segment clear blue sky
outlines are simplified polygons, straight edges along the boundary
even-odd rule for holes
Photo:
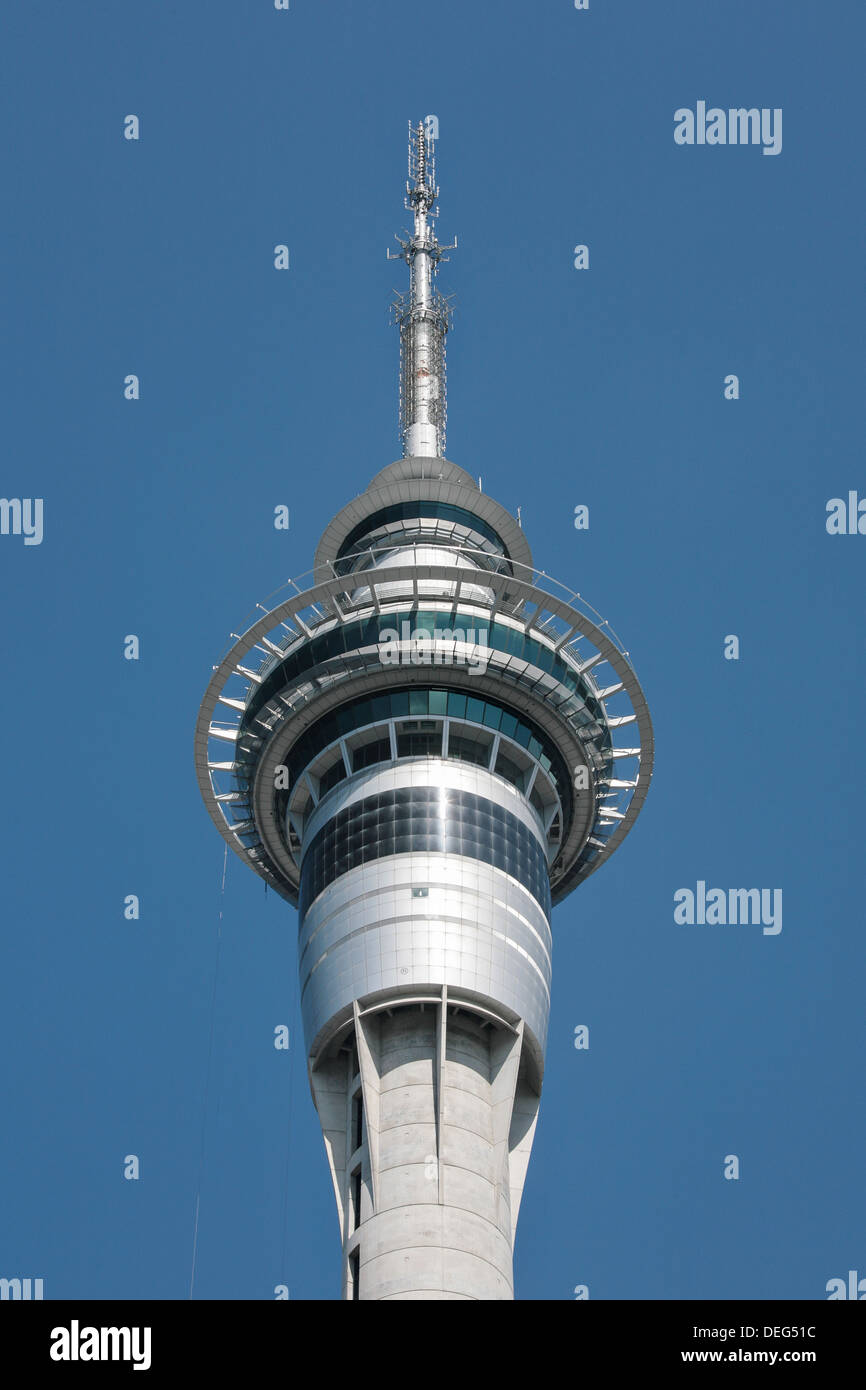
[[[539,567],[579,589],[625,638],[655,718],[658,769],[638,825],[613,859],[554,912],[554,993],[542,1114],[517,1234],[517,1296],[566,1300],[581,1282],[594,1298],[820,1298],[830,1278],[866,1268],[863,1171],[863,583],[866,536],[827,536],[826,501],[866,487],[862,458],[862,3],[797,0],[614,0],[477,3],[295,0],[284,14],[268,0],[34,5],[7,6],[2,67],[4,497],[44,498],[43,544],[0,535],[4,603],[3,1018],[0,1276],[43,1277],[46,1297],[185,1298],[188,1294],[224,852],[193,778],[192,728],[212,666],[253,604],[308,567],[330,515],[397,455],[397,339],[386,309],[406,270],[383,257],[401,227],[407,119],[439,116],[440,237],[461,242],[438,282],[458,297],[449,353],[449,455],[522,519]],[[282,1281],[296,1298],[339,1298],[339,1237],[319,1127],[309,1094],[297,1007],[296,914],[230,855],[226,879],[198,1235],[196,1297],[269,1299]],[[697,104],[783,108],[783,150],[675,146],[673,111]],[[783,889],[783,930],[675,925],[673,894],[696,884]],[[278,1023],[293,1029],[288,1055],[271,1046]],[[291,270],[273,270],[274,244],[290,246]],[[141,400],[123,400],[126,374],[140,375]],[[124,921],[124,896],[140,895],[140,921]],[[292,509],[288,534],[271,525],[278,503]],[[123,638],[139,635],[141,660],[123,660]],[[573,269],[575,244],[590,246],[590,270]],[[575,504],[590,506],[590,530],[573,529]],[[740,661],[723,659],[725,635],[740,636]],[[740,1157],[740,1180],[723,1179],[725,1154]],[[740,376],[740,400],[723,399],[726,374]],[[140,1181],[122,1177],[128,1153],[140,1156]],[[122,137],[128,113],[142,122],[137,144]],[[571,1045],[579,1023],[590,1025],[589,1051]]]

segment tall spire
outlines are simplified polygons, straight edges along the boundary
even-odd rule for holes
[[[404,457],[443,457],[445,449],[446,412],[446,380],[445,337],[450,325],[451,310],[449,301],[434,288],[434,278],[444,251],[456,249],[456,240],[451,246],[439,247],[433,224],[439,210],[435,206],[439,191],[435,181],[435,117],[428,117],[426,123],[409,124],[409,178],[406,185],[405,207],[414,214],[414,230],[412,236],[397,237],[402,250],[388,254],[388,259],[403,259],[411,269],[409,294],[398,294],[391,308],[400,330],[400,430]]]

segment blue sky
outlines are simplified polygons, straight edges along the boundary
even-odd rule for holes
[[[309,1094],[297,1006],[296,914],[231,856],[222,897],[223,850],[194,783],[192,727],[211,670],[252,605],[307,569],[328,518],[397,455],[397,338],[386,309],[406,270],[384,259],[401,227],[407,119],[439,117],[440,239],[461,241],[438,284],[458,297],[449,353],[449,455],[522,519],[539,568],[580,590],[624,637],[650,703],[657,739],[656,775],[638,825],[614,858],[554,912],[554,992],[542,1113],[519,1223],[515,1267],[518,1298],[567,1299],[583,1283],[593,1299],[822,1298],[828,1279],[865,1268],[862,1091],[863,579],[866,536],[828,536],[826,502],[866,486],[862,461],[862,5],[784,0],[608,0],[437,4],[296,0],[284,14],[266,0],[9,7],[3,58],[4,497],[45,499],[42,545],[0,535],[4,612],[3,912],[0,1277],[43,1277],[46,1297],[187,1298],[198,1191],[197,1298],[339,1297],[339,1233],[319,1128]],[[697,104],[783,108],[783,151],[674,144],[674,110]],[[784,928],[677,926],[672,895],[695,884],[783,889]],[[278,1023],[293,1030],[287,1055],[271,1044]],[[291,270],[274,271],[275,244],[290,246]],[[140,376],[141,400],[123,400],[126,374]],[[140,116],[140,141],[122,138],[126,114]],[[124,920],[125,895],[141,897],[140,921]],[[123,639],[139,635],[141,660],[123,660]],[[574,270],[574,245],[590,246],[590,270]],[[289,532],[272,527],[275,505],[291,508]],[[589,1051],[573,1049],[575,1025],[590,1025]],[[724,1180],[725,1155],[740,1157],[740,1180]],[[140,1181],[122,1177],[129,1153],[140,1156]],[[726,635],[740,637],[740,660],[723,659]],[[739,375],[740,400],[723,399],[727,374]],[[589,530],[574,530],[576,504],[590,506]]]

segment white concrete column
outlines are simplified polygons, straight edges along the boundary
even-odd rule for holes
[[[337,1155],[338,1134],[331,1128],[334,1142],[328,1156],[342,1177],[347,1296],[369,1300],[512,1299],[513,1293],[512,1253],[514,1230],[538,1102],[521,1069],[523,1024],[513,1028],[448,1000],[444,989],[438,1001],[403,1003],[397,999],[385,1010],[367,1011],[355,1005],[355,1033],[364,1109],[364,1146],[360,1154],[349,1132],[344,1157]],[[361,1209],[355,1209],[358,1184],[354,1171],[360,1171]],[[332,1090],[327,1089],[322,1098],[334,1108]],[[332,1087],[340,1074],[337,1067],[328,1076]],[[351,1113],[350,1079],[344,1092]],[[356,1269],[359,1289],[352,1288]]]

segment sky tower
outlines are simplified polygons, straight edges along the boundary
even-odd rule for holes
[[[647,704],[623,646],[609,625],[578,595],[535,569],[521,525],[469,473],[445,459],[445,347],[451,310],[434,284],[443,249],[436,239],[435,159],[429,121],[410,128],[406,206],[414,224],[395,254],[409,266],[409,290],[393,304],[400,335],[400,427],[403,453],[332,519],[318,544],[314,569],[260,613],[215,669],[200,709],[195,740],[197,778],[209,812],[228,845],[298,911],[300,988],[311,1089],[322,1127],[343,1240],[343,1296],[347,1299],[512,1299],[512,1247],[541,1093],[551,982],[551,909],[609,858],[628,833],[645,798],[652,770],[652,729]]]

